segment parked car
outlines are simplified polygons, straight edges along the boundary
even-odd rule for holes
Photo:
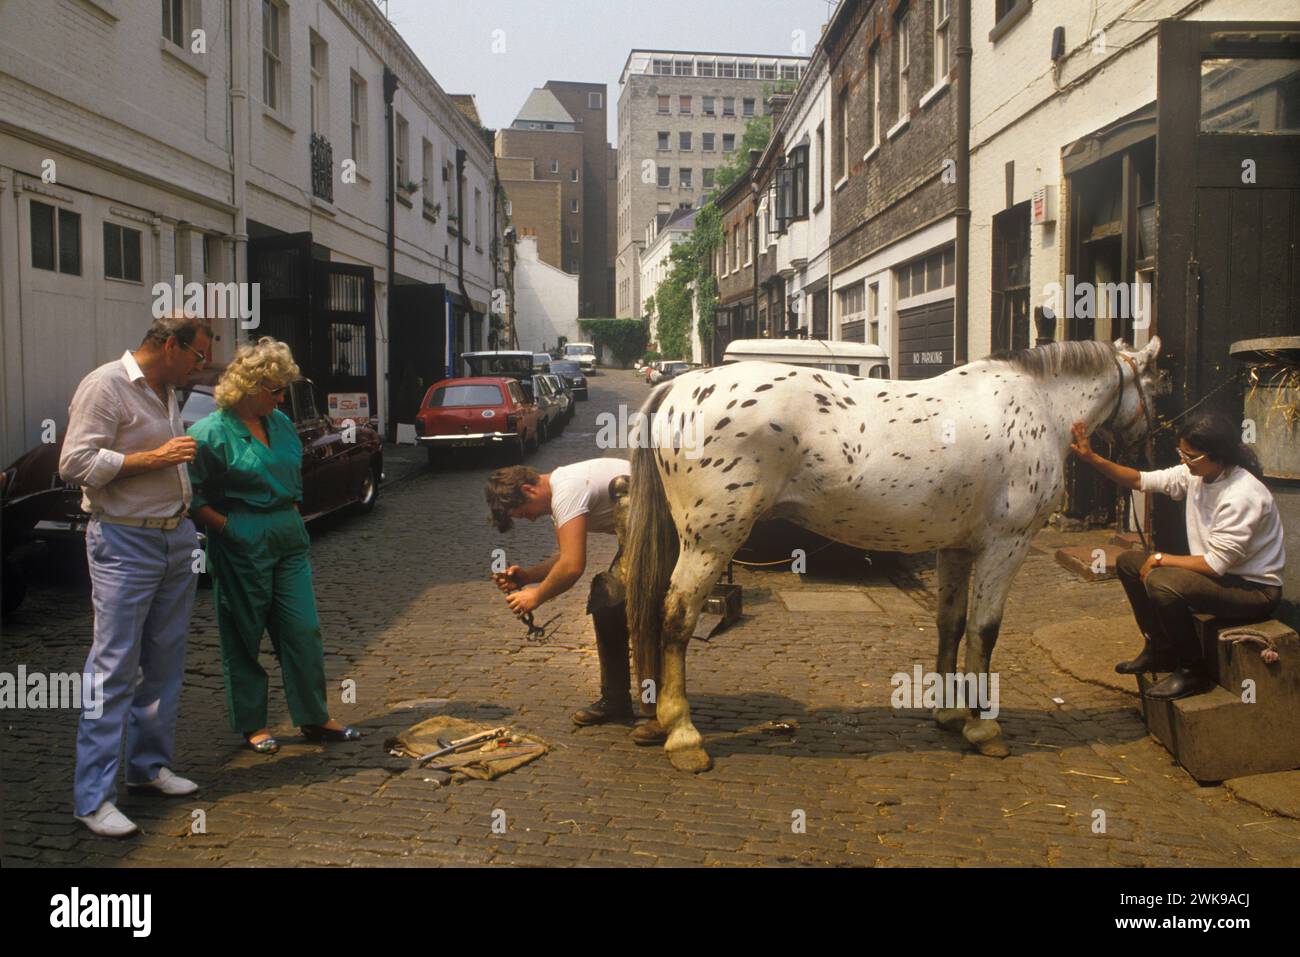
[[[295,422],[302,445],[303,517],[306,522],[350,506],[363,514],[374,509],[383,477],[382,441],[370,424],[360,423],[347,432],[317,412],[311,381],[302,378],[291,384],[282,410]],[[57,471],[63,443],[61,437],[58,442],[40,445],[28,451],[5,470],[0,490],[0,534],[4,555],[4,604],[6,613],[15,609],[25,593],[20,570],[9,560],[13,549],[26,542],[39,541],[60,545],[71,543],[84,552],[84,535],[90,516],[81,509],[81,488],[63,481]],[[186,428],[216,408],[213,390],[221,368],[206,369],[198,382],[178,395]]]
[[[666,361],[658,364],[658,368],[650,374],[649,381],[653,385],[672,379],[691,370],[690,363],[683,361]]]
[[[576,401],[570,388],[562,377],[554,373],[542,376],[552,387],[555,397],[561,404],[563,411],[561,421],[565,426],[572,420],[576,412]]]
[[[541,373],[547,373],[551,371],[552,357],[547,353],[533,353],[532,370],[534,374]]]
[[[587,380],[578,363],[570,360],[556,360],[551,363],[551,372],[561,378],[566,384],[575,399],[584,401],[588,399],[588,389]]]
[[[417,441],[428,450],[430,465],[438,464],[440,452],[480,448],[500,449],[513,463],[522,462],[527,451],[537,449],[541,439],[541,412],[537,404],[526,393],[522,383],[514,378],[477,376],[442,380],[429,387],[416,418]]]
[[[564,359],[578,362],[583,372],[589,374],[593,372],[598,364],[596,351],[594,345],[590,343],[577,343],[571,342],[564,345]]]
[[[880,346],[861,343],[833,340],[766,339],[743,339],[730,342],[724,352],[723,364],[747,360],[762,360],[809,367],[859,377],[889,379],[889,354]]]
[[[534,353],[520,350],[500,350],[462,353],[461,358],[465,368],[464,377],[508,377],[523,381],[530,379],[534,374]]]
[[[556,394],[556,388],[547,375],[537,375],[532,378],[533,394],[541,414],[541,423],[539,427],[540,442],[545,442],[559,435],[567,422],[565,405],[560,396]]]

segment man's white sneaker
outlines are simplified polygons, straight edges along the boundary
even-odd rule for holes
[[[196,793],[199,786],[190,780],[175,774],[165,766],[160,768],[158,774],[153,781],[145,782],[128,782],[127,787],[131,790],[155,790],[167,796],[183,796]]]
[[[134,823],[117,809],[113,803],[106,801],[92,814],[87,816],[73,815],[97,835],[109,837],[124,837],[136,833],[138,829]]]

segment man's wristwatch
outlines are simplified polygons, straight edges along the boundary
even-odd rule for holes
[[[1157,552],[1152,555],[1154,565],[1159,566],[1163,564],[1164,554],[1161,552]]]

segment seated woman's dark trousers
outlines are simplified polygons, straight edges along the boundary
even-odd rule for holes
[[[1216,578],[1185,569],[1163,566],[1153,568],[1143,583],[1139,572],[1147,556],[1137,549],[1124,552],[1117,562],[1117,572],[1140,628],[1157,653],[1179,667],[1198,667],[1203,660],[1192,618],[1193,613],[1203,613],[1226,619],[1259,620],[1267,617],[1279,603],[1281,589],[1229,575]]]

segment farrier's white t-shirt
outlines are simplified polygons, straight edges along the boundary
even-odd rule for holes
[[[587,514],[587,531],[615,534],[613,505],[609,492],[609,483],[619,475],[630,475],[630,461],[616,458],[597,458],[554,469],[550,476],[552,496],[552,517],[557,529],[579,515]]]
[[[1232,574],[1253,582],[1281,586],[1281,572],[1285,566],[1283,530],[1276,505],[1269,489],[1247,470],[1238,466],[1229,466],[1214,482],[1208,483],[1191,473],[1184,463],[1172,468],[1140,473],[1142,491],[1162,493],[1176,500],[1187,499],[1185,519],[1190,553],[1203,555],[1206,563],[1219,575]]]

